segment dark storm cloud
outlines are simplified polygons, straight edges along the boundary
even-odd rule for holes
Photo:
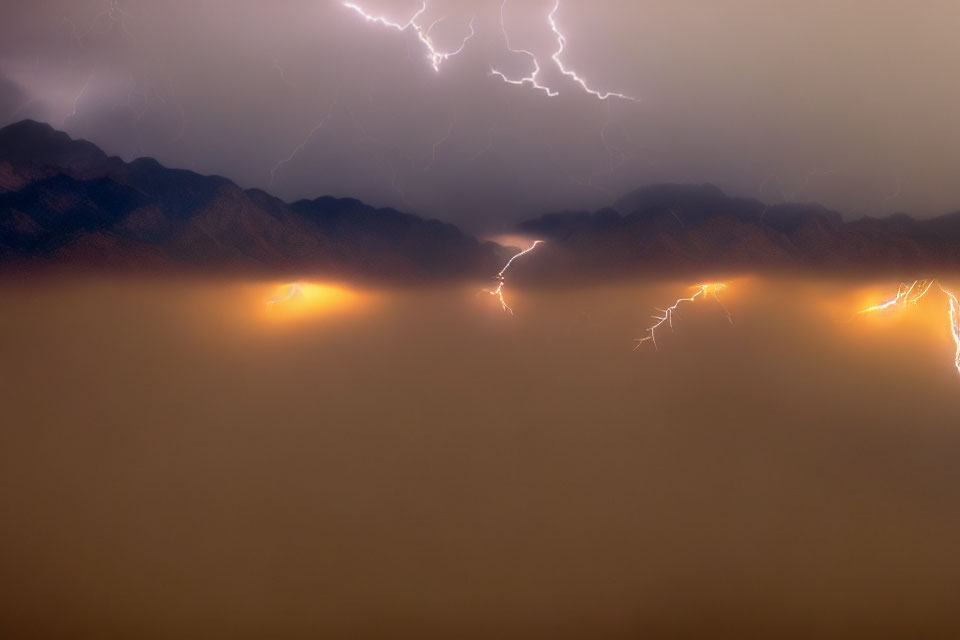
[[[595,99],[560,74],[550,58],[558,43],[548,23],[551,0],[510,0],[505,13],[512,46],[534,51],[543,67],[541,80],[561,93],[553,99],[528,87],[510,86],[489,74],[492,65],[516,78],[530,72],[530,58],[508,52],[500,27],[500,0],[436,0],[429,3],[422,25],[445,16],[432,33],[440,50],[456,48],[473,17],[476,34],[462,54],[434,72],[416,35],[369,23],[336,0],[232,1],[42,0],[5,7],[0,32],[0,71],[9,80],[0,90],[0,119],[41,118],[123,156],[152,155],[171,165],[228,175],[245,186],[268,187],[287,199],[321,194],[348,195],[451,219],[475,229],[498,227],[520,216],[551,209],[599,206],[642,184],[659,181],[710,181],[734,193],[779,200],[817,200],[853,215],[904,210],[924,215],[960,206],[960,182],[955,180],[960,130],[954,123],[960,100],[954,69],[958,51],[952,28],[960,17],[957,3],[849,0],[796,3],[749,0],[563,1],[557,20],[567,38],[563,61],[597,88],[638,96],[642,103]],[[362,7],[404,23],[420,7],[417,1],[366,0]]]

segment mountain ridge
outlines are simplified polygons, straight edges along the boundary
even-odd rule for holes
[[[927,220],[917,220],[903,213],[883,219],[867,217],[845,222],[841,214],[815,203],[788,203],[769,205],[754,199],[726,195],[714,185],[686,185],[668,184],[648,186],[634,191],[618,201],[617,208],[606,208],[593,212],[580,211],[551,213],[520,223],[521,231],[550,241],[536,266],[525,265],[524,269],[541,278],[546,275],[572,277],[579,275],[609,276],[632,271],[661,272],[705,272],[802,269],[806,270],[919,272],[960,266],[960,213],[953,213]]]
[[[162,269],[245,270],[276,274],[318,273],[388,279],[488,278],[499,270],[512,251],[493,243],[480,241],[451,224],[387,208],[375,209],[356,199],[325,196],[288,203],[260,189],[243,189],[226,178],[166,167],[152,157],[126,161],[108,155],[93,143],[74,139],[47,124],[26,120],[0,129],[0,265],[104,266],[113,269]],[[511,278],[562,281],[580,277],[616,277],[647,273],[718,272],[800,269],[919,272],[960,266],[960,212],[920,221],[905,214],[847,221],[837,212],[815,203],[766,204],[756,199],[730,196],[712,184],[655,184],[627,193],[612,206],[593,211],[553,212],[518,224],[519,231],[547,241],[534,260],[524,260],[511,271]]]
[[[487,274],[496,271],[504,250],[493,243],[482,243],[448,223],[423,219],[391,209],[374,209],[357,200],[326,197],[289,204],[259,189],[244,190],[226,178],[167,168],[153,158],[139,158],[129,163],[105,153],[94,144],[76,140],[46,124],[27,120],[0,129],[0,261],[33,264],[65,262],[81,265],[144,267],[143,255],[151,254],[150,268],[240,269],[269,272],[321,272],[340,275],[425,279]]]

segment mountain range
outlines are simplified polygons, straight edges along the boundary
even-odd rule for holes
[[[615,207],[593,212],[572,212],[548,214],[520,224],[521,231],[549,240],[536,265],[527,267],[551,278],[605,275],[610,276],[639,272],[751,272],[781,270],[918,273],[960,266],[960,212],[920,221],[904,214],[845,222],[840,213],[815,204],[793,203],[768,205],[754,199],[730,197],[714,186],[664,184],[645,187],[622,198]]]
[[[497,272],[512,250],[468,236],[453,225],[389,209],[375,209],[355,199],[324,197],[287,203],[263,191],[242,189],[226,178],[167,168],[149,157],[128,162],[109,156],[91,142],[76,140],[46,124],[26,120],[0,129],[0,265],[25,269],[37,266],[94,267],[125,270],[162,269],[246,270],[274,274],[318,273],[396,279],[487,277]],[[729,196],[713,185],[662,184],[643,187],[601,211],[551,213],[519,224],[520,232],[547,240],[535,259],[516,265],[520,277],[547,279],[666,272],[753,271],[775,269],[913,270],[951,268],[960,264],[960,213],[920,221],[906,215],[845,221],[840,214],[815,204],[765,204],[757,200]]]
[[[62,265],[150,270],[176,269],[243,270],[276,274],[313,273],[415,279],[497,273],[505,250],[494,243],[482,243],[453,225],[387,209],[375,209],[357,200],[326,197],[287,203],[261,190],[245,190],[225,178],[166,168],[154,159],[144,158],[129,162],[109,156],[90,142],[76,140],[44,123],[24,121],[0,129],[0,262],[25,267],[33,265]]]

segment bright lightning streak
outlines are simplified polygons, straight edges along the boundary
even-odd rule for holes
[[[457,49],[447,52],[438,50],[429,34],[437,23],[441,22],[443,18],[437,20],[425,29],[416,22],[427,11],[427,1],[424,0],[419,11],[416,12],[406,24],[395,23],[381,16],[375,16],[370,14],[353,2],[343,2],[344,6],[353,10],[363,17],[368,22],[379,24],[403,32],[412,28],[416,34],[418,39],[426,48],[428,52],[428,59],[435,72],[439,72],[441,65],[449,59],[458,55],[464,50],[467,44],[475,35],[474,21],[471,17],[469,25],[469,31]]]
[[[949,301],[948,319],[952,337],[956,347],[954,355],[954,364],[960,373],[960,301],[955,294],[945,288],[935,280],[918,280],[908,287],[905,283],[900,283],[895,297],[888,301],[859,311],[857,315],[884,311],[894,308],[906,309],[911,305],[916,305],[929,291],[935,285],[946,295]]]
[[[950,307],[949,315],[951,332],[956,347],[955,354],[955,366],[960,373],[960,302],[955,294],[944,289],[941,284],[940,288],[942,292],[948,296]]]
[[[559,92],[539,83],[537,79],[541,69],[538,59],[534,53],[525,49],[516,49],[512,47],[505,24],[504,10],[508,0],[503,0],[500,9],[500,23],[503,36],[508,50],[512,53],[526,55],[532,60],[534,67],[530,75],[517,79],[511,79],[502,72],[494,68],[490,70],[491,75],[501,78],[505,83],[518,86],[528,84],[536,90],[545,92],[547,96],[552,97],[558,96]]]
[[[558,48],[552,56],[552,58],[559,69],[564,75],[572,79],[584,89],[587,93],[596,97],[601,100],[606,100],[610,98],[617,98],[635,102],[640,102],[640,100],[622,93],[614,92],[602,92],[591,88],[584,79],[571,69],[566,68],[560,58],[564,52],[566,45],[566,38],[559,29],[555,17],[560,7],[560,0],[558,0],[552,12],[548,16],[548,20],[552,30],[557,37],[558,43]]]
[[[351,2],[344,2],[344,6],[353,10],[360,14],[366,21],[383,25],[397,30],[402,32],[415,25],[416,20],[427,10],[427,2],[424,0],[420,10],[404,25],[392,22],[383,17],[370,15],[359,6]]]
[[[481,293],[486,293],[497,298],[504,312],[508,312],[512,315],[514,314],[513,310],[507,303],[504,295],[504,291],[506,280],[506,274],[516,260],[533,251],[545,241],[537,240],[528,248],[518,253],[511,258],[495,278],[498,283],[497,288],[490,290],[485,290]]]
[[[394,22],[384,17],[371,14],[355,3],[347,1],[344,6],[356,12],[368,22],[378,24],[402,32],[412,29],[428,53],[427,57],[435,72],[439,72],[441,65],[451,58],[460,54],[476,34],[473,18],[469,24],[469,31],[455,50],[449,51],[439,51],[431,36],[434,27],[446,18],[441,17],[425,28],[417,22],[427,9],[427,0],[424,0],[419,10],[405,24]],[[594,89],[575,71],[566,67],[560,58],[565,51],[567,41],[556,20],[556,15],[560,8],[560,0],[556,4],[547,17],[549,25],[557,40],[558,47],[551,57],[562,74],[575,82],[588,94],[602,100],[615,98],[636,102],[641,100],[622,93]],[[528,85],[550,97],[559,96],[559,91],[541,83],[538,78],[542,70],[539,60],[531,50],[514,48],[511,43],[505,24],[504,10],[508,0],[503,0],[500,9],[500,26],[507,48],[511,53],[525,55],[532,61],[533,69],[530,74],[519,78],[512,78],[502,71],[491,67],[490,74],[499,78],[507,84],[518,86]]]
[[[635,340],[637,344],[635,349],[639,349],[642,345],[648,342],[652,343],[655,349],[659,349],[655,333],[665,325],[672,329],[674,316],[682,304],[696,302],[699,298],[712,297],[723,310],[728,321],[732,324],[732,316],[719,298],[719,294],[728,288],[727,283],[718,283],[708,283],[696,285],[692,288],[696,290],[694,294],[688,297],[679,298],[673,305],[664,309],[657,309],[663,314],[659,316],[651,316],[657,322],[646,330],[647,336]]]
[[[617,92],[604,92],[591,88],[585,79],[573,70],[566,67],[559,57],[564,53],[567,42],[556,21],[556,15],[560,7],[560,0],[558,0],[553,10],[548,14],[547,19],[551,29],[557,39],[558,47],[551,57],[562,74],[577,83],[587,93],[603,101],[613,98],[617,98],[634,102],[641,102],[636,98]],[[500,20],[501,28],[508,50],[512,53],[527,55],[533,61],[533,70],[531,74],[517,79],[511,78],[501,71],[491,67],[491,75],[498,77],[508,84],[520,86],[528,84],[535,89],[544,92],[550,97],[555,97],[559,95],[559,91],[540,83],[538,79],[541,69],[537,56],[531,51],[524,49],[516,49],[512,47],[505,24],[504,11],[507,0],[504,0],[500,8]]]
[[[916,305],[929,291],[935,282],[932,280],[918,280],[908,287],[905,283],[900,283],[895,297],[890,300],[874,306],[859,311],[858,315],[881,311],[896,307],[905,307],[909,304]]]

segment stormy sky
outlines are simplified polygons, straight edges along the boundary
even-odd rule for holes
[[[815,200],[853,217],[907,211],[920,217],[959,209],[960,84],[957,80],[959,4],[952,0],[808,0],[562,0],[552,22],[553,0],[431,0],[416,22],[438,51],[454,51],[473,30],[461,53],[434,67],[414,28],[403,31],[370,21],[337,0],[3,0],[0,24],[0,125],[28,117],[46,121],[128,159],[148,154],[169,165],[228,176],[244,187],[263,187],[286,199],[323,195],[351,196],[457,222],[472,230],[499,230],[522,218],[552,210],[601,207],[633,189],[654,182],[711,182],[731,193],[772,201]],[[365,11],[402,26],[419,11],[419,0],[356,0]],[[503,81],[527,76],[539,65],[538,83],[550,91]],[[585,89],[552,58],[559,48],[558,30],[566,40],[558,61],[586,83]],[[592,95],[586,89],[623,93],[639,101]]]

